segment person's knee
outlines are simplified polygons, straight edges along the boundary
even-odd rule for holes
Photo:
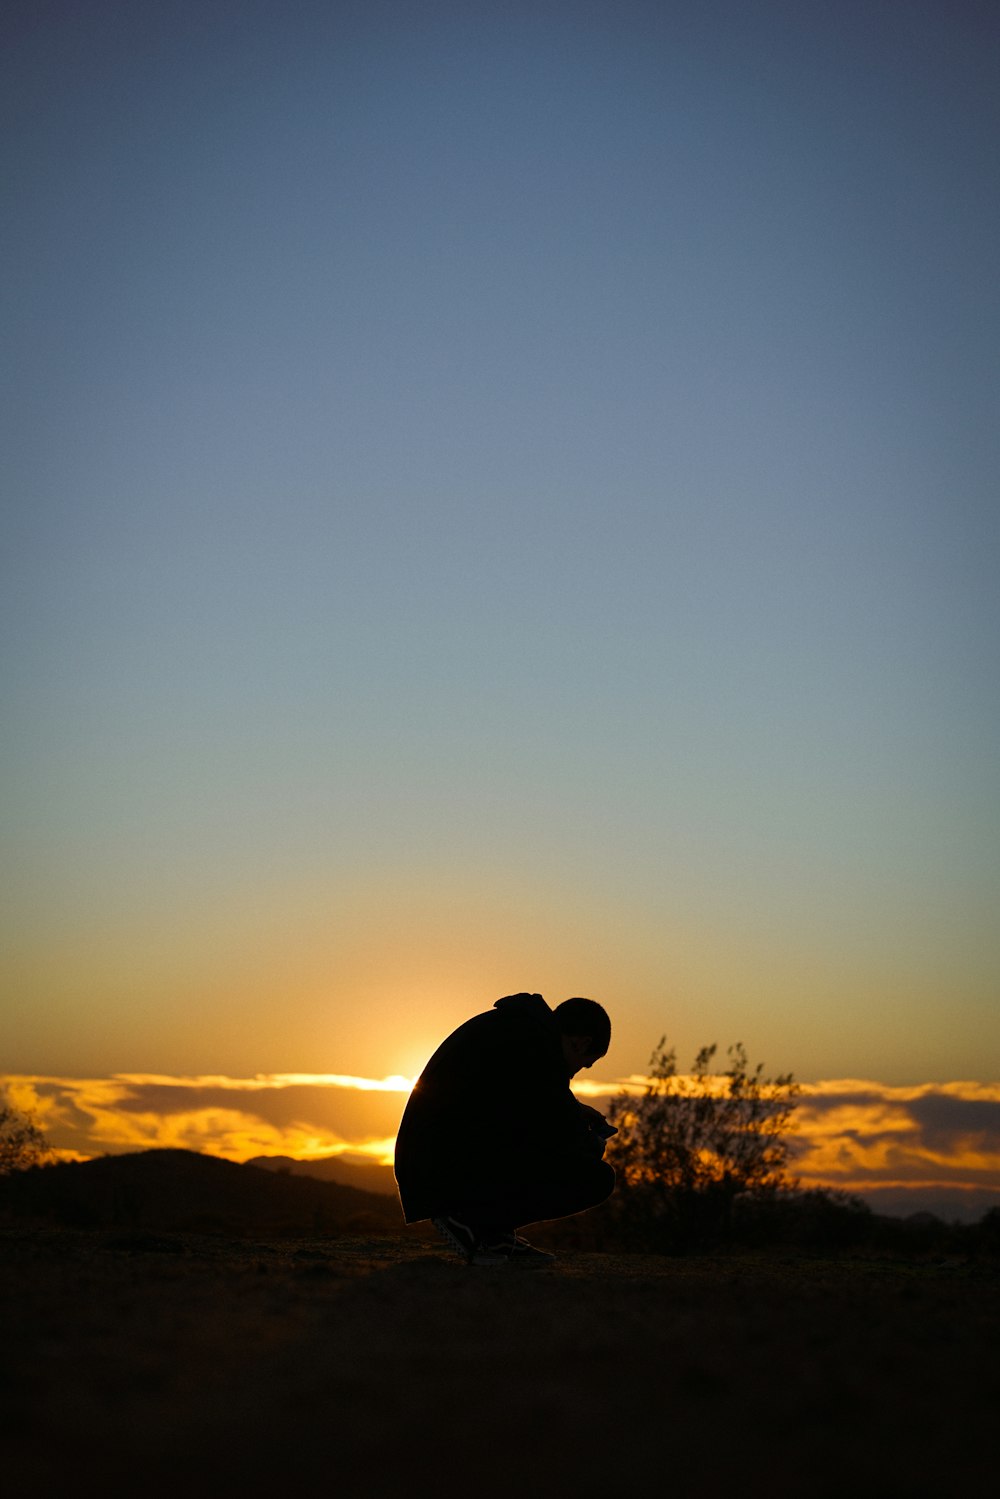
[[[595,1173],[595,1187],[597,1194],[594,1199],[595,1205],[606,1200],[614,1190],[616,1182],[616,1175],[614,1169],[608,1162],[602,1160],[596,1163],[597,1169]]]
[[[583,1178],[579,1182],[586,1207],[594,1207],[607,1200],[613,1192],[616,1181],[615,1171],[606,1161],[596,1160],[589,1163]]]

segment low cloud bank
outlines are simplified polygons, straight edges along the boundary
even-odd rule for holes
[[[155,1074],[117,1074],[108,1078],[90,1079],[18,1076],[0,1080],[12,1103],[34,1116],[60,1158],[71,1159],[152,1148],[184,1148],[240,1161],[256,1156],[281,1154],[307,1160],[345,1154],[381,1163],[391,1162],[397,1124],[412,1080],[396,1076],[376,1080],[339,1074],[264,1074],[247,1079],[218,1076],[172,1077]]]
[[[795,1171],[805,1186],[833,1186],[862,1197],[878,1211],[903,1212],[924,1208],[948,1217],[975,1218],[991,1206],[1000,1204],[1000,1084],[957,1082],[892,1088],[872,1081],[826,1081],[805,1087],[796,1114]]]
[[[834,1188],[863,1198],[874,1210],[895,1214],[932,1210],[945,1218],[976,1219],[991,1206],[1000,1205],[1000,1084],[959,1081],[894,1087],[870,1080],[840,1079],[802,1085],[794,1117],[792,1172],[803,1187]],[[636,1096],[645,1090],[647,1079],[634,1075],[617,1083],[590,1081],[575,1086],[579,1094],[597,1102],[624,1090]]]
[[[130,1150],[171,1147],[196,1150],[238,1161],[261,1155],[288,1155],[305,1161],[340,1155],[382,1163],[391,1163],[395,1132],[412,1081],[399,1076],[372,1079],[340,1074],[265,1074],[245,1079],[220,1076],[172,1077],[155,1074],[119,1074],[100,1079],[15,1076],[0,1081],[12,1103],[34,1115],[60,1158],[71,1159]],[[901,1213],[927,1209],[949,1217],[973,1218],[1000,1201],[1000,1083],[952,1082],[893,1087],[872,1081],[848,1079],[803,1084],[795,1119],[793,1171],[803,1186],[831,1187],[864,1197],[877,1210]],[[647,1079],[636,1074],[620,1080],[580,1079],[574,1086],[577,1094],[600,1107],[619,1092],[642,1093]]]

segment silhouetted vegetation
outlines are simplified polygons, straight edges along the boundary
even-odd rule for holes
[[[622,1236],[642,1248],[682,1250],[711,1243],[733,1230],[738,1207],[773,1202],[787,1187],[788,1137],[798,1090],[791,1073],[765,1078],[762,1063],[752,1068],[741,1043],[728,1048],[729,1066],[721,1072],[711,1071],[716,1045],[701,1048],[688,1075],[678,1076],[675,1050],[667,1048],[663,1037],[650,1058],[647,1089],[639,1099],[623,1092],[612,1104],[609,1116],[620,1132],[609,1146],[608,1157],[619,1175],[614,1208]]]
[[[49,1154],[50,1148],[44,1134],[29,1115],[17,1109],[0,1094],[0,1175],[24,1169],[43,1162]]]
[[[0,1230],[27,1223],[69,1230],[113,1231],[124,1248],[166,1248],[165,1235],[206,1234],[228,1238],[320,1236],[437,1238],[425,1225],[405,1231],[396,1199],[339,1184],[176,1150],[150,1151],[15,1170],[0,1178]],[[673,1218],[652,1211],[627,1186],[595,1210],[531,1229],[531,1239],[561,1251],[692,1253],[700,1249],[792,1253],[984,1258],[992,1262],[1000,1253],[1000,1208],[991,1208],[977,1224],[949,1223],[926,1211],[903,1218],[877,1215],[858,1199],[832,1190],[802,1190],[788,1186],[736,1195],[722,1217],[709,1187],[705,1208],[692,1194],[682,1199]]]
[[[667,1230],[662,1222],[649,1222],[632,1211],[628,1195],[617,1194],[599,1208],[564,1220],[530,1228],[531,1241],[558,1251],[636,1252],[675,1255],[703,1252],[762,1253],[878,1256],[933,1259],[950,1258],[995,1260],[1000,1254],[1000,1209],[991,1209],[977,1223],[948,1222],[931,1213],[919,1212],[903,1218],[875,1213],[862,1200],[831,1189],[790,1189],[737,1199],[726,1222],[695,1209],[679,1233]]]
[[[742,1044],[730,1047],[725,1070],[710,1069],[717,1047],[702,1047],[688,1076],[678,1076],[674,1049],[667,1049],[664,1038],[651,1056],[648,1085],[641,1097],[620,1093],[608,1112],[620,1132],[609,1144],[607,1156],[619,1176],[612,1199],[592,1211],[532,1230],[532,1238],[550,1248],[680,1254],[702,1251],[783,1249],[823,1254],[855,1251],[909,1255],[993,1256],[1000,1252],[1000,1207],[989,1210],[978,1224],[947,1222],[932,1213],[918,1212],[904,1218],[877,1214],[860,1198],[830,1188],[801,1188],[788,1172],[798,1088],[791,1073],[766,1078],[762,1063],[751,1068]]]

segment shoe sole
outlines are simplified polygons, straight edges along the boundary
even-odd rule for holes
[[[468,1265],[478,1267],[494,1267],[513,1264],[528,1268],[541,1268],[554,1263],[556,1256],[544,1252],[534,1251],[528,1255],[480,1248],[469,1248],[452,1230],[447,1220],[435,1217],[431,1222],[436,1230]]]
[[[446,1220],[442,1218],[432,1218],[432,1225],[436,1230],[447,1242],[467,1263],[471,1261],[473,1251],[454,1233]]]

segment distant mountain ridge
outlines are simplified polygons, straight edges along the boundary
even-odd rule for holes
[[[403,1228],[399,1207],[384,1195],[332,1181],[245,1165],[185,1150],[150,1150],[39,1167],[0,1178],[0,1220],[29,1218],[68,1226],[232,1233],[379,1233]]]
[[[397,1194],[395,1178],[391,1167],[369,1163],[346,1160],[342,1155],[330,1156],[312,1160],[302,1160],[283,1155],[273,1156],[256,1156],[244,1164],[277,1173],[311,1177],[395,1198]]]

